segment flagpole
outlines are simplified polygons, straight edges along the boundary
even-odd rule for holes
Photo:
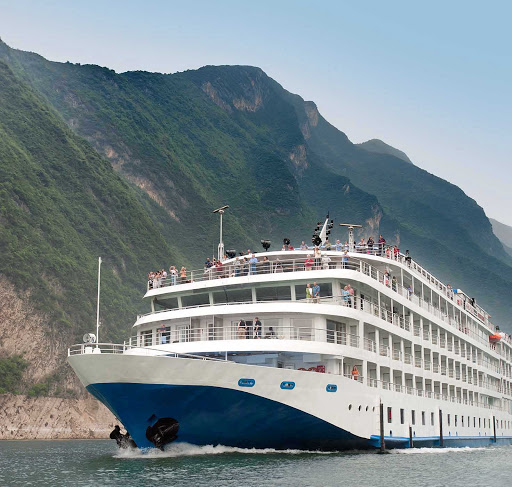
[[[96,348],[98,348],[99,340],[99,329],[100,323],[99,319],[100,301],[100,296],[101,274],[101,265],[102,261],[101,257],[99,257],[98,264],[98,285],[97,306],[97,310],[96,331]]]

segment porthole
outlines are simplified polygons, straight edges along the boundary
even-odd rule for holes
[[[241,387],[252,387],[255,385],[255,381],[254,379],[242,378],[240,380],[239,378],[238,385]]]
[[[328,384],[326,387],[326,391],[329,392],[336,392],[337,390],[337,385],[333,384]]]
[[[350,410],[352,409],[352,405],[351,403],[348,407],[349,411]]]
[[[366,411],[367,413],[369,408],[367,405],[365,411],[366,409]]]
[[[290,381],[283,381],[280,386],[281,389],[285,389],[290,390],[294,389],[295,385],[295,383]]]
[[[359,405],[358,410],[361,411],[361,407],[363,406]]]

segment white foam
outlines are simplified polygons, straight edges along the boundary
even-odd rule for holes
[[[314,451],[290,449],[286,450],[278,450],[270,448],[263,449],[230,447],[221,445],[208,445],[200,446],[187,443],[172,443],[163,451],[156,449],[148,449],[144,451],[137,449],[120,449],[114,456],[115,458],[128,459],[152,459],[182,457],[187,456],[215,455],[224,454],[254,454],[258,455],[277,454],[297,455],[306,454],[310,454],[329,455],[337,452]]]
[[[440,454],[457,452],[458,453],[479,451],[486,450],[491,450],[494,448],[484,447],[463,447],[429,448],[425,447],[423,448],[401,449],[397,449],[389,450],[393,453],[398,454]]]

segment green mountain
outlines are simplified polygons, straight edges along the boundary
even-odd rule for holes
[[[142,72],[117,73],[99,66],[49,62],[39,55],[15,50],[0,42],[1,77],[0,120],[0,164],[2,189],[0,226],[1,274],[13,282],[18,290],[29,290],[31,303],[48,314],[48,327],[61,327],[73,338],[94,324],[97,255],[104,257],[104,293],[102,302],[106,336],[117,338],[126,333],[140,307],[146,272],[173,264],[200,267],[206,255],[213,255],[218,241],[218,220],[211,210],[223,204],[231,205],[225,219],[225,245],[241,250],[258,248],[260,238],[272,238],[274,248],[280,248],[284,236],[293,241],[310,240],[312,228],[329,211],[337,222],[364,223],[363,235],[383,233],[390,243],[398,243],[441,279],[474,295],[506,330],[508,325],[508,304],[512,298],[512,260],[495,234],[481,207],[457,187],[419,168],[386,149],[370,150],[368,143],[356,145],[321,116],[314,103],[290,93],[260,69],[247,66],[213,66],[171,75]],[[332,237],[346,239],[346,234],[338,227]]]
[[[372,139],[365,142],[356,145],[368,151],[382,154],[386,154],[391,155],[406,162],[412,163],[408,156],[402,151],[395,148],[387,144],[379,139]]]

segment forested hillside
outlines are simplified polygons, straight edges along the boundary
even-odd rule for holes
[[[48,330],[61,330],[71,342],[94,325],[97,256],[104,257],[102,313],[104,336],[119,339],[126,334],[138,311],[144,308],[141,300],[146,272],[173,264],[200,267],[206,255],[212,255],[218,242],[218,220],[211,210],[226,203],[231,205],[225,219],[225,243],[238,250],[257,249],[261,238],[271,238],[274,249],[281,246],[283,237],[310,241],[312,228],[328,212],[338,222],[363,223],[362,236],[384,234],[389,243],[397,243],[442,279],[474,296],[510,332],[508,303],[512,300],[511,258],[493,233],[491,224],[478,204],[455,186],[394,155],[391,149],[352,144],[345,134],[325,121],[314,104],[288,92],[258,68],[244,66],[213,66],[171,75],[142,72],[117,73],[97,66],[50,62],[36,54],[13,50],[0,41],[0,249],[2,256],[0,271],[45,317]],[[332,237],[346,239],[346,233],[337,226]]]

